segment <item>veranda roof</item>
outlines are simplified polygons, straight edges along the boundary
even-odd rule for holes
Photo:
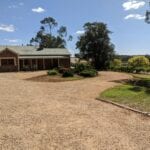
[[[7,48],[12,51],[16,53],[21,56],[63,56],[68,55],[66,56],[70,55],[69,51],[67,49],[63,48],[45,48],[41,50],[38,50],[38,48],[34,46],[0,46],[0,52],[6,49]]]

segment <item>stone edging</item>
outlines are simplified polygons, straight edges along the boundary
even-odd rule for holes
[[[123,105],[110,101],[98,98],[95,99],[106,103],[111,104],[118,107],[131,111],[135,112],[136,113],[137,113],[150,117],[150,112],[146,112],[140,111],[136,109],[134,109],[130,107]]]

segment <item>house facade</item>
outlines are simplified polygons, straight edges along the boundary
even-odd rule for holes
[[[55,48],[51,49],[47,48],[40,50],[33,46],[10,46],[6,47],[0,46],[0,72],[8,72],[19,71],[46,70],[54,68],[62,67],[69,68],[70,66],[70,54],[68,50],[66,49],[61,49]]]

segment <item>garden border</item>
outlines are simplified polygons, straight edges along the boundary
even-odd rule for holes
[[[95,99],[100,101],[103,102],[114,105],[115,106],[128,110],[136,113],[144,115],[148,117],[150,117],[150,112],[144,112],[130,107],[117,103],[110,101],[99,98],[97,98]]]

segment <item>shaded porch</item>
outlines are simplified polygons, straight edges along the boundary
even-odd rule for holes
[[[47,70],[60,67],[70,67],[70,58],[20,58],[19,61],[19,70],[22,71],[28,71],[43,70]]]

